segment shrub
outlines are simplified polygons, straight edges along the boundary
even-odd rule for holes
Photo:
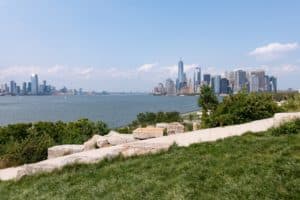
[[[277,112],[283,111],[274,101],[270,94],[258,93],[247,93],[244,91],[242,91],[237,94],[225,97],[221,103],[219,103],[215,110],[208,116],[210,118],[206,122],[209,127],[213,127],[244,123],[252,121],[271,117]]]
[[[280,126],[276,128],[271,129],[271,134],[275,136],[286,135],[291,135],[296,134],[300,132],[300,119],[297,119],[297,120],[285,123]]]
[[[42,160],[47,158],[47,150],[50,146],[64,144],[81,144],[95,134],[99,134],[103,135],[109,132],[107,125],[101,121],[97,122],[93,122],[86,119],[81,119],[76,121],[66,123],[61,121],[55,122],[41,122],[24,124],[24,123],[9,125],[4,127],[0,127],[0,168],[35,162]]]
[[[298,94],[296,95],[295,95],[287,99],[286,101],[282,106],[282,108],[286,111],[300,111],[300,95]]]

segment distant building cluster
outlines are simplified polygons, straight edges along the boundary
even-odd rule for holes
[[[249,92],[277,92],[277,77],[267,75],[264,70],[247,71],[241,70],[237,70],[226,72],[224,76],[218,75],[213,75],[205,73],[202,78],[201,72],[201,68],[197,66],[194,70],[194,78],[187,79],[186,73],[184,71],[184,64],[181,59],[178,64],[178,74],[177,78],[175,82],[170,78],[166,80],[165,84],[159,83],[153,90],[153,95],[166,95],[170,96],[175,95],[198,94],[202,85],[207,85],[211,87],[217,95],[223,95],[240,92],[243,88]]]
[[[17,96],[33,95],[31,96],[42,95],[57,95],[64,94],[75,95],[79,95],[83,94],[83,93],[82,89],[76,90],[77,89],[71,90],[69,90],[65,87],[59,90],[56,90],[56,88],[52,86],[47,84],[46,80],[43,80],[40,84],[39,79],[37,74],[32,74],[30,78],[30,81],[26,82],[24,82],[20,85],[16,85],[18,84],[13,80],[12,80],[8,83],[2,84],[0,87],[0,95],[2,96],[6,95]]]

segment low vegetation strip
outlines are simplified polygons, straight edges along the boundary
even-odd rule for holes
[[[188,146],[195,143],[206,142],[210,142],[233,136],[239,136],[249,131],[256,132],[266,131],[272,127],[280,125],[283,122],[291,121],[296,118],[300,118],[300,113],[279,113],[273,118],[259,120],[244,124],[225,127],[220,127],[202,130],[186,133],[173,135],[140,141],[109,147],[97,149],[60,157],[32,164],[16,167],[18,168],[7,168],[0,171],[0,180],[9,180],[13,179],[18,180],[26,175],[32,175],[37,173],[48,172],[58,169],[60,169],[65,166],[80,163],[94,163],[106,159],[110,159],[119,155],[123,155],[125,157],[136,155],[148,154],[162,150],[167,150],[171,145],[175,143],[179,146]]]
[[[300,120],[256,134],[246,134],[240,137],[233,137],[211,143],[194,144],[186,148],[173,146],[168,152],[131,158],[125,160],[121,157],[112,160],[90,165],[80,165],[70,166],[54,173],[25,177],[19,181],[0,182],[0,189],[1,199],[111,199],[299,199],[300,195],[300,145]]]

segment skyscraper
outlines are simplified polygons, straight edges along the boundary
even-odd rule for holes
[[[204,84],[209,85],[210,85],[211,77],[211,75],[209,74],[204,74],[203,77]]]
[[[250,74],[249,81],[249,85],[250,83],[249,88],[250,92],[258,92],[259,90],[259,76],[256,74]]]
[[[235,79],[234,92],[237,92],[241,90],[245,87],[246,87],[247,78],[246,75],[246,71],[240,70],[236,70],[234,73]]]
[[[171,79],[167,79],[165,85],[166,95],[171,96],[176,95],[176,90],[174,81]]]
[[[12,80],[11,82],[10,80],[10,91],[9,91],[11,95],[16,95],[17,93],[17,89],[16,82]]]
[[[178,63],[178,77],[179,83],[182,83],[184,80],[184,65],[182,60],[180,58],[180,61]]]
[[[23,82],[22,89],[22,93],[23,95],[27,94],[27,86],[26,82]]]
[[[220,87],[220,93],[223,94],[229,94],[229,88],[230,90],[229,84],[229,80],[226,78],[221,78]]]
[[[221,79],[221,76],[219,75],[215,76],[214,75],[211,79],[212,87],[213,89],[215,94],[220,94]]]
[[[37,95],[39,91],[38,92],[39,87],[38,80],[38,75],[36,74],[32,74],[31,79],[31,94],[33,95]]]
[[[176,88],[178,93],[180,91],[182,87],[184,87],[185,84],[183,83],[187,80],[186,79],[184,71],[184,64],[182,60],[180,58],[180,61],[178,63],[178,77],[176,81]]]
[[[269,80],[270,80],[271,91],[276,93],[277,91],[277,78],[273,76],[271,76]]]
[[[258,70],[254,71],[251,71],[250,74],[250,78],[251,76],[251,75],[255,75],[258,79],[258,91],[266,91],[266,86],[267,88],[265,80],[265,71],[263,70]]]
[[[200,67],[196,67],[194,73],[194,91],[195,93],[200,91],[201,79],[201,69]]]

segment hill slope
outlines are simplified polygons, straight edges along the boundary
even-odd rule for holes
[[[107,199],[280,199],[300,199],[300,134],[290,135],[272,136],[269,131],[261,134],[247,134],[241,137],[234,137],[212,143],[205,143],[193,145],[187,148],[172,147],[169,152],[121,160],[121,158],[92,165],[79,165],[68,167],[54,173],[22,178],[19,182],[0,182],[0,199]]]

